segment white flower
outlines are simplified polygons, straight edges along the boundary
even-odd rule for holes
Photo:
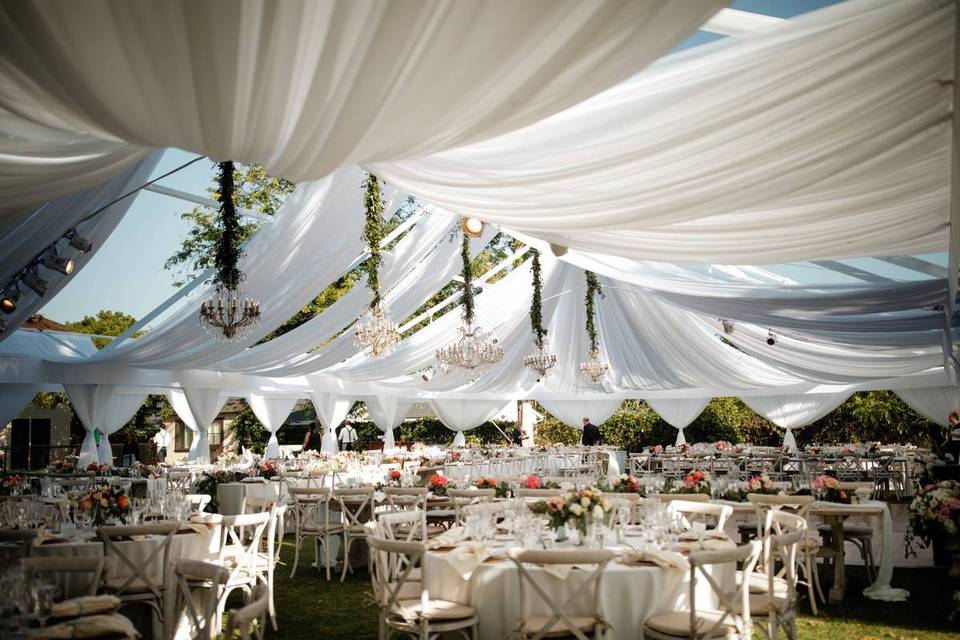
[[[569,511],[575,515],[575,516],[579,516],[583,513],[583,509],[580,504],[576,503],[569,506]]]
[[[580,500],[580,505],[585,508],[586,508],[590,506],[591,502],[590,498],[586,497],[582,497]]]
[[[571,492],[575,490],[575,486],[573,483],[566,482],[562,483],[561,482],[560,489],[566,492]]]
[[[604,515],[604,511],[603,507],[599,504],[598,504],[593,507],[592,513],[592,517],[597,520],[603,519]]]

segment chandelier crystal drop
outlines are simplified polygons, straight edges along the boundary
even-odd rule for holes
[[[459,338],[447,346],[436,349],[435,355],[441,369],[458,368],[468,370],[479,370],[499,362],[503,355],[503,350],[497,339],[478,325],[473,324],[465,319],[463,324],[459,329]]]
[[[261,319],[260,303],[243,295],[240,284],[244,277],[238,266],[242,251],[239,240],[240,224],[233,199],[234,189],[234,166],[232,161],[218,162],[220,189],[220,236],[217,241],[215,262],[216,274],[214,278],[215,288],[211,297],[201,303],[199,318],[201,325],[219,341],[230,342],[238,340],[252,328],[258,325]]]
[[[589,355],[588,360],[580,363],[580,367],[581,375],[595,384],[599,383],[606,375],[609,370],[609,365],[601,361],[598,350],[593,350]]]
[[[358,348],[365,349],[370,356],[377,357],[388,354],[399,341],[401,337],[396,324],[390,320],[382,304],[377,304],[365,312],[363,316],[355,322],[355,344]]]
[[[202,303],[200,310],[200,319],[209,333],[220,341],[229,342],[240,338],[246,332],[260,323],[261,314],[259,302],[246,298],[239,289],[226,288],[221,286],[216,288],[212,297]]]

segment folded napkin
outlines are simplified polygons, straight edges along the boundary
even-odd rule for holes
[[[642,562],[651,562],[662,568],[674,570],[687,571],[690,567],[688,560],[681,554],[677,552],[661,549],[651,549],[643,551],[628,551],[623,554],[625,558]]]
[[[51,610],[51,617],[58,618],[63,618],[85,616],[108,613],[112,613],[119,609],[121,603],[120,599],[112,595],[100,595],[98,596],[84,596],[67,600],[54,604]]]
[[[473,542],[468,542],[457,547],[447,554],[442,556],[445,561],[465,580],[469,579],[475,569],[490,556],[490,551],[484,544]]]
[[[49,540],[53,539],[57,536],[52,535],[49,531],[44,528],[42,528],[37,531],[36,536],[32,539],[32,544],[34,547],[38,547],[42,545]]]
[[[733,544],[728,539],[706,538],[701,542],[695,541],[685,542],[681,542],[676,545],[677,550],[683,552],[691,552],[707,550],[724,550],[732,548]]]
[[[706,530],[699,533],[695,531],[687,531],[680,534],[678,538],[682,541],[696,541],[700,540],[701,536],[705,539],[711,539],[727,541],[729,538],[726,533],[720,530],[713,529],[711,530]]]
[[[206,524],[191,521],[182,525],[179,530],[178,533],[194,532],[206,537],[210,535],[210,530]]]
[[[70,621],[41,628],[28,630],[28,637],[37,640],[66,640],[86,638],[111,637],[137,638],[139,635],[130,621],[124,616],[118,614],[81,617]]]
[[[455,546],[466,539],[466,529],[461,526],[453,526],[448,530],[441,534],[428,540],[426,543],[427,548],[432,549],[440,547],[450,547]]]

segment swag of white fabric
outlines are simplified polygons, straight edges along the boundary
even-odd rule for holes
[[[85,430],[85,436],[81,446],[78,462],[78,468],[83,469],[91,463],[113,464],[113,456],[108,436],[121,428],[134,416],[145,400],[146,393],[139,393],[110,384],[66,384],[64,388],[74,410]],[[98,429],[101,434],[99,448],[96,443],[94,433]]]
[[[404,420],[412,407],[414,403],[394,396],[381,395],[373,398],[367,399],[365,403],[371,419],[384,433],[383,446],[383,451],[390,451],[396,449],[394,431]]]
[[[573,399],[569,400],[547,399],[540,400],[540,404],[553,416],[569,427],[582,430],[583,426],[582,420],[587,417],[593,424],[600,425],[612,416],[619,408],[623,401],[621,398],[601,399]]]
[[[797,451],[797,444],[793,431],[816,421],[830,413],[849,398],[850,392],[834,393],[767,396],[741,396],[741,400],[757,413],[785,430],[784,444],[791,453]]]
[[[192,424],[184,422],[194,433],[193,441],[186,460],[198,460],[209,459],[209,426],[221,411],[227,400],[226,394],[218,389],[191,387],[183,388],[183,395],[188,407],[188,412],[192,417]]]
[[[683,430],[700,415],[712,398],[704,398],[664,399],[647,399],[646,403],[665,421],[678,430],[675,446],[687,443],[687,441]]]
[[[249,406],[258,420],[268,432],[270,436],[264,452],[264,457],[270,459],[282,457],[277,434],[298,401],[297,397],[279,396],[266,396],[262,394],[249,394],[247,398]]]
[[[224,7],[190,0],[132,4],[123,0],[84,2],[16,3],[0,6],[0,82],[1,136],[29,142],[26,154],[0,157],[0,174],[5,180],[0,200],[8,207],[28,207],[50,199],[51,184],[66,184],[57,196],[104,180],[109,167],[131,162],[146,148],[177,147],[215,157],[264,164],[269,172],[299,182],[318,179],[347,164],[410,157],[485,139],[534,123],[630,77],[690,34],[725,3],[721,0],[693,2],[540,0],[483,3],[391,2],[387,0],[292,0],[280,3],[261,0]],[[35,139],[57,132],[56,145],[41,146]],[[89,154],[83,161],[66,162],[82,148]],[[39,182],[47,185],[42,195],[29,188]]]
[[[0,386],[0,424],[7,426],[42,389],[41,385],[17,384],[5,384]]]
[[[445,399],[443,400],[430,400],[429,405],[432,411],[449,430],[456,432],[451,446],[456,447],[465,446],[466,442],[464,432],[480,426],[502,411],[507,403],[501,400]]]
[[[321,451],[325,453],[335,453],[338,449],[338,445],[335,430],[338,425],[344,421],[354,402],[346,396],[315,390],[310,395],[319,421],[324,430],[321,442]]]
[[[894,391],[910,408],[939,425],[945,427],[949,425],[948,418],[951,411],[960,410],[960,393],[956,387],[932,387],[928,388],[902,389]]]

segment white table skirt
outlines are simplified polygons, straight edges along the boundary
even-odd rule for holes
[[[509,637],[519,618],[520,585],[518,569],[508,560],[480,564],[466,581],[445,561],[442,554],[430,552],[426,556],[427,586],[430,596],[473,606],[479,613],[479,639],[484,640],[502,640]],[[629,566],[612,561],[602,577],[602,612],[613,628],[606,637],[611,640],[640,638],[643,621],[652,614],[687,608],[689,604],[689,571],[669,570],[657,567]],[[590,572],[574,569],[564,581],[533,567],[532,572],[541,580],[547,591],[558,603],[562,603],[580,589]],[[709,585],[702,578],[697,581],[697,607],[716,607],[718,602]],[[735,564],[714,567],[712,574],[726,589],[733,589],[735,584]],[[549,607],[526,585],[527,614],[550,615]],[[576,614],[589,610],[593,605],[584,594],[567,613]]]

